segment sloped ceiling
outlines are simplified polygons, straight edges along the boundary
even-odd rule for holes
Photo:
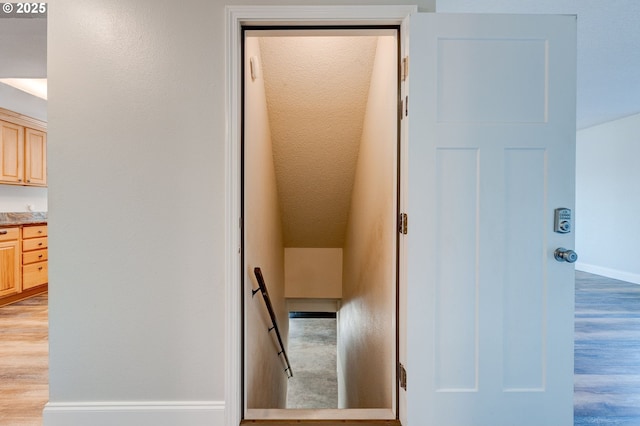
[[[260,39],[263,72],[270,121],[274,161],[283,225],[285,247],[342,247],[347,220],[358,152],[377,40],[375,36],[341,37],[264,37]]]

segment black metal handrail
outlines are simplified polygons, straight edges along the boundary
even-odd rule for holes
[[[253,297],[257,292],[261,292],[272,322],[272,327],[268,328],[268,332],[275,330],[276,335],[280,348],[280,352],[278,352],[278,356],[283,355],[284,360],[287,368],[284,370],[289,378],[293,377],[293,373],[291,367],[282,339],[277,323],[276,317],[261,270],[258,266],[254,268],[254,273],[258,282],[259,288],[251,291]]]

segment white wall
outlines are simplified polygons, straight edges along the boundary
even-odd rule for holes
[[[38,119],[47,122],[47,101],[0,82],[0,107],[31,117]]]
[[[48,78],[50,286],[49,314],[50,334],[50,403],[45,412],[45,426],[108,425],[224,425],[225,405],[225,359],[225,299],[225,114],[225,4],[264,4],[259,0],[191,0],[180,2],[160,2],[149,0],[57,0],[49,10]],[[400,0],[352,0],[351,4],[405,4]],[[281,0],[287,4],[345,4],[333,1]],[[432,0],[420,0],[422,10],[433,10]]]
[[[345,381],[339,381],[339,408],[391,408],[393,399],[395,346],[395,296],[396,218],[396,166],[397,134],[396,111],[397,87],[397,41],[394,36],[379,37],[374,64],[353,190],[343,254],[343,298],[339,314],[338,368]]]
[[[31,117],[38,119],[47,122],[47,101],[0,82],[0,107]]]
[[[39,211],[48,211],[47,200],[47,188],[10,185],[6,185],[0,184],[0,212],[16,212]],[[31,210],[28,209],[31,205]]]
[[[469,0],[436,0],[436,11],[440,13],[527,13],[550,14],[575,14],[577,10],[577,0]]]
[[[33,211],[47,211],[48,207],[47,202],[47,188],[6,185],[0,185],[0,212],[24,212],[28,211],[28,205],[33,205]],[[0,83],[0,107],[15,112],[45,121],[47,120],[47,101],[34,96],[2,83]]]
[[[326,299],[342,297],[342,248],[285,248],[285,298],[315,298]]]
[[[224,31],[222,2],[203,1],[165,3],[153,1],[97,0],[82,2],[60,0],[49,8],[48,78],[49,82],[49,243],[50,405],[45,412],[45,425],[221,424],[224,414],[224,256],[224,187]],[[162,422],[152,423],[159,409],[164,414]]]
[[[640,179],[640,168],[637,163],[640,156],[640,144],[638,138],[640,131],[640,114],[585,129],[577,132],[576,209],[575,216],[576,248],[579,258],[576,269],[640,284],[640,193],[638,186]]]
[[[277,191],[264,81],[262,77],[252,80],[248,66],[245,73],[245,190],[244,194],[245,204],[244,220],[245,240],[245,347],[247,408],[286,408],[287,379],[274,332],[267,332],[272,324],[261,293],[257,293],[252,297],[252,289],[259,288],[254,273],[254,267],[260,267],[276,314],[279,328],[286,346],[288,332],[288,315],[284,299],[285,277],[284,267],[285,263],[282,235],[282,226]],[[247,38],[245,46],[245,64],[253,56],[260,58],[258,38]]]

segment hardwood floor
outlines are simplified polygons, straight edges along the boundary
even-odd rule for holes
[[[15,426],[42,426],[42,410],[48,399],[48,296],[46,293],[11,305],[0,307],[0,425]]]
[[[640,285],[632,284],[581,272],[576,272],[575,338],[574,401],[574,426],[599,425],[616,425],[635,426],[640,425]]]
[[[640,426],[640,286],[577,271],[576,275],[575,338],[575,391],[574,396],[575,426],[599,425]],[[48,298],[45,294],[11,305],[0,307],[0,425],[21,426],[42,425],[42,410],[48,398]]]

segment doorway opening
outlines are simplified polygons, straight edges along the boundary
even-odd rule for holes
[[[399,26],[388,27],[243,28],[242,191],[243,240],[241,271],[243,282],[243,351],[244,419],[349,419],[397,419],[398,394],[396,372],[398,353],[398,238],[397,229],[399,181]],[[297,376],[288,359],[289,312],[336,312],[336,407],[287,410],[287,394],[291,375]],[[268,298],[257,297],[255,269],[259,267],[268,291]]]

